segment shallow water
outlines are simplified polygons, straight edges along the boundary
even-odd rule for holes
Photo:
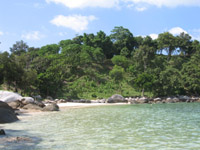
[[[0,149],[18,149],[22,150],[29,149],[44,150],[42,149],[59,150],[116,150],[120,149],[141,150],[199,150],[200,148],[200,103],[178,103],[176,104],[134,105],[108,106],[91,107],[87,108],[67,109],[63,111],[50,113],[44,113],[25,118],[21,121],[11,124],[6,124],[2,126],[11,136],[28,136],[33,138],[33,144],[28,143],[29,147],[25,146],[23,143],[10,143],[6,145],[4,144],[0,146]],[[13,129],[19,132],[12,132]]]

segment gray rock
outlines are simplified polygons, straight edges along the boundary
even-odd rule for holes
[[[127,102],[123,96],[118,94],[116,94],[114,95],[109,98],[108,97],[107,103],[114,103]]]
[[[189,100],[191,98],[187,96],[179,96],[178,99],[183,102],[185,102]]]
[[[35,104],[30,104],[32,103],[26,105],[22,108],[24,109],[33,110],[42,110],[42,107],[39,106]]]
[[[6,91],[4,91],[0,90],[0,100],[4,102],[12,102],[17,100],[21,100],[22,98],[22,96],[17,93]]]
[[[37,95],[32,97],[36,100],[40,100],[38,101],[42,100],[42,97],[40,95]]]
[[[175,103],[173,99],[172,98],[168,98],[164,101],[167,103]]]
[[[9,123],[17,121],[18,119],[14,111],[7,103],[1,102],[0,103],[0,123]]]
[[[31,103],[34,103],[34,99],[31,97],[23,97],[22,100],[21,100],[24,105]]]
[[[161,101],[162,101],[162,99],[158,97],[159,98],[154,98],[153,100],[154,102]]]
[[[21,101],[17,100],[18,101],[15,101],[7,103],[8,105],[14,109],[18,109],[23,107],[24,105]]]
[[[59,111],[59,106],[56,104],[49,104],[47,105],[41,110],[46,111]]]
[[[37,101],[35,101],[34,104],[38,105],[38,106],[43,108],[44,106],[45,108],[45,104],[41,102]]]
[[[143,104],[144,103],[148,103],[149,99],[145,97],[141,97],[143,98],[139,98],[138,103]]]

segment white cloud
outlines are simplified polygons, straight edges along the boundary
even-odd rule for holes
[[[175,27],[171,29],[170,28],[169,33],[170,33],[174,35],[180,35],[178,34],[185,32],[183,33],[187,33],[188,32],[183,29],[179,27]]]
[[[69,28],[77,32],[80,32],[86,30],[88,27],[89,22],[97,19],[96,17],[91,15],[91,16],[74,15],[67,16],[59,15],[57,16],[52,20],[50,22],[55,25],[59,27],[64,27]]]
[[[162,6],[169,7],[185,6],[200,6],[200,0],[121,0],[124,2],[131,2],[135,4],[139,4],[139,5],[143,4],[146,5],[144,4],[153,5],[159,7],[164,7]]]
[[[1,30],[0,32],[0,36],[4,35],[4,34]]]
[[[146,10],[148,8],[144,7],[136,7],[135,9],[140,12],[142,12]]]
[[[69,8],[79,8],[94,7],[110,8],[117,6],[118,6],[119,0],[46,0],[47,3],[53,2],[57,4],[62,4]]]
[[[154,40],[158,38],[158,34],[150,34],[149,36]]]
[[[39,39],[46,37],[43,35],[38,31],[31,31],[31,32],[23,34],[22,35],[21,37],[24,39],[29,40],[41,40]]]

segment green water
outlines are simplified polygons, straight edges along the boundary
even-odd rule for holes
[[[4,129],[7,129],[9,135],[24,136],[29,136],[33,138],[34,144],[29,143],[23,145],[19,143],[5,144],[0,146],[0,149],[32,149],[41,150],[45,149],[56,150],[124,150],[168,150],[200,150],[200,103],[178,103],[176,104],[135,105],[107,106],[103,106],[86,108],[70,109],[61,112],[51,113],[46,113],[29,117],[28,117],[22,121],[11,124],[4,125]]]

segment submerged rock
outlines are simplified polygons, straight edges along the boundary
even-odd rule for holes
[[[0,131],[0,135],[6,135],[5,131],[2,129]]]

